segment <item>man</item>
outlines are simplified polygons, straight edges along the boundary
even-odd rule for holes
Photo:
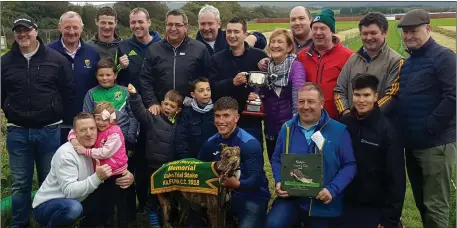
[[[402,17],[398,25],[403,31],[403,40],[411,56],[406,60],[400,75],[399,105],[401,129],[405,140],[406,163],[417,208],[419,209],[424,227],[442,228],[448,227],[449,209],[450,199],[451,177],[452,168],[456,165],[456,145],[455,141],[456,129],[456,54],[449,49],[437,44],[430,34],[431,30],[429,13],[424,10],[412,10]]]
[[[29,225],[29,218],[31,202],[30,198],[35,164],[36,164],[39,186],[44,181],[50,169],[50,162],[53,155],[60,144],[60,126],[66,102],[71,103],[74,98],[74,93],[72,86],[71,70],[68,61],[57,52],[47,47],[38,35],[37,25],[31,17],[21,16],[14,20],[13,25],[14,36],[15,40],[11,48],[1,59],[1,106],[8,120],[7,127],[6,145],[9,156],[9,166],[13,180],[12,189],[12,218],[11,227],[25,227]]]
[[[219,146],[221,143],[231,147],[236,146],[240,147],[240,155],[241,159],[240,168],[241,175],[239,180],[235,177],[225,178],[222,184],[227,187],[234,189],[231,201],[232,203],[230,214],[238,217],[238,227],[248,228],[263,227],[266,211],[267,213],[268,202],[271,196],[268,187],[268,182],[264,170],[264,160],[260,142],[247,132],[236,126],[239,119],[237,100],[229,97],[223,97],[215,102],[214,107],[215,125],[219,133],[209,138],[202,148],[197,158],[203,161],[216,161],[220,159],[220,155]]]
[[[150,45],[161,40],[159,33],[155,31],[149,30],[151,26],[151,21],[148,10],[142,8],[134,8],[129,15],[130,29],[133,34],[130,39],[120,42],[116,55],[117,57],[128,56],[126,64],[120,59],[117,60],[124,70],[120,70],[118,77],[118,84],[126,86],[130,83],[138,90],[141,91],[139,76],[145,55],[147,50]]]
[[[390,227],[395,228],[399,227],[406,187],[405,166],[403,148],[396,132],[388,120],[382,113],[377,103],[379,95],[377,91],[379,80],[377,76],[366,74],[357,74],[352,81],[352,101],[354,105],[350,113],[342,118],[341,122],[346,125],[351,136],[357,168],[357,174],[345,191],[344,200],[344,226],[348,228],[357,227]]]
[[[110,166],[105,164],[101,167],[97,159],[94,171],[94,162],[92,158],[78,154],[70,142],[68,142],[59,147],[52,159],[51,164],[51,170],[45,181],[36,194],[33,203],[33,213],[35,218],[40,225],[47,227],[53,227],[71,225],[83,215],[86,217],[79,224],[83,227],[95,227],[99,222],[101,211],[106,210],[103,205],[105,205],[107,200],[115,200],[113,199],[108,199],[95,190],[107,179],[113,174]],[[94,117],[91,113],[80,113],[74,119],[74,128],[77,140],[86,148],[90,148],[94,145],[97,138],[97,129]],[[121,177],[117,178],[116,184],[124,188],[128,188],[133,182],[133,175],[126,170]]]
[[[171,89],[176,89],[182,96],[189,96],[189,83],[202,75],[207,75],[211,62],[210,55],[205,45],[187,36],[188,24],[188,19],[186,14],[180,10],[171,10],[166,15],[166,32],[165,36],[166,38],[149,46],[140,75],[140,82],[143,95],[143,102],[150,112],[156,115],[160,113],[160,102],[164,100],[165,93]]]
[[[350,137],[345,125],[333,120],[324,109],[324,92],[315,84],[307,81],[304,86],[298,90],[298,114],[282,126],[271,161],[274,180],[276,184],[275,191],[278,197],[274,202],[267,218],[267,227],[291,227],[299,222],[303,222],[310,227],[314,228],[327,227],[339,227],[338,217],[342,215],[343,201],[343,191],[352,180],[356,173],[356,166]],[[315,198],[289,197],[288,192],[281,189],[281,155],[290,153],[305,154],[321,153],[323,160],[323,188]],[[311,137],[319,134],[322,141],[316,140],[320,137]]]
[[[199,31],[196,36],[196,40],[203,42],[206,46],[211,55],[215,54],[215,53],[229,48],[226,38],[225,32],[220,29],[221,24],[220,13],[218,9],[211,5],[204,5],[200,10],[198,15]],[[267,46],[267,41],[265,37],[262,33],[258,32],[254,32],[246,37],[244,41],[246,41],[250,47],[258,48],[263,50]]]
[[[61,144],[67,142],[67,137],[72,125],[72,120],[78,113],[82,111],[85,96],[88,90],[94,87],[98,84],[95,77],[96,65],[100,59],[99,55],[94,47],[87,45],[82,41],[81,36],[84,25],[80,16],[78,13],[69,10],[60,17],[58,28],[61,33],[61,37],[57,40],[49,44],[48,47],[58,51],[71,63],[71,67],[73,80],[73,88],[76,92],[76,96],[73,103],[69,104],[66,100],[61,101],[66,104],[68,103],[68,107],[63,110],[64,114],[61,135]]]
[[[332,119],[338,120],[338,113],[334,101],[333,91],[336,85],[339,74],[344,65],[353,53],[351,50],[341,45],[339,38],[334,35],[336,31],[335,26],[334,12],[329,9],[324,9],[317,15],[313,19],[311,23],[311,31],[313,42],[310,46],[297,54],[298,58],[303,64],[307,74],[306,76],[308,81],[315,83],[321,88],[324,94],[325,100],[324,108]]]
[[[384,115],[389,114],[394,105],[394,103],[397,99],[399,84],[399,72],[403,63],[403,58],[399,54],[389,47],[386,40],[388,28],[388,22],[386,18],[383,14],[376,12],[371,12],[364,16],[359,23],[360,38],[363,45],[355,54],[351,56],[340,72],[334,92],[335,105],[340,115],[344,115],[349,114],[352,107],[352,91],[351,82],[355,76],[360,73],[365,73],[375,75],[382,84],[375,90],[379,95],[378,104]]]
[[[99,9],[95,19],[95,23],[98,28],[98,32],[86,43],[96,48],[97,51],[102,58],[115,58],[117,48],[122,39],[118,35],[116,32],[116,28],[118,20],[116,11],[112,8],[107,6]]]
[[[260,96],[254,92],[254,88],[247,86],[247,81],[246,72],[253,71],[259,71],[257,64],[259,61],[267,56],[265,52],[256,48],[252,48],[244,41],[247,35],[247,23],[243,20],[235,17],[228,22],[226,30],[226,39],[230,48],[226,50],[219,52],[212,56],[212,67],[209,75],[209,79],[211,83],[213,101],[224,96],[229,96],[237,100],[239,105],[238,109],[241,113],[245,108],[246,100],[254,100]],[[242,115],[238,125],[245,130],[260,142],[263,142],[261,121],[262,117],[247,115]]]

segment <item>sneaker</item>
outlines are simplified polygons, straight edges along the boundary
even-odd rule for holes
[[[149,223],[152,228],[160,228],[159,217],[157,213],[158,212],[152,211],[148,211],[147,214],[148,215],[148,219]]]

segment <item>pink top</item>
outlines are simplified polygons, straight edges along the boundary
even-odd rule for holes
[[[94,146],[92,149],[86,149],[86,155],[94,159],[99,159],[101,165],[108,164],[112,169],[112,175],[122,174],[127,168],[128,158],[126,152],[124,137],[120,128],[118,125],[112,125],[111,127],[102,132],[98,132],[98,136]],[[72,129],[69,134],[68,139],[69,141],[77,137]]]

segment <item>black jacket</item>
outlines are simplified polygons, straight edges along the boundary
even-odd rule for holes
[[[204,39],[201,35],[199,31],[196,36],[196,40],[201,41],[207,48],[210,54],[212,55],[220,51],[226,50],[230,49],[229,48],[226,38],[226,32],[220,29],[219,28],[218,33],[218,34],[215,41],[214,48],[214,49],[208,44],[207,44]],[[253,32],[252,35],[253,35],[257,38],[257,42],[255,43],[254,47],[262,50],[266,47],[267,43],[267,41],[265,37],[262,33],[258,32]]]
[[[140,75],[140,80],[142,91],[143,101],[146,107],[157,104],[163,100],[166,93],[171,89],[176,89],[182,96],[189,96],[189,84],[198,77],[207,76],[211,63],[211,57],[205,45],[200,42],[186,36],[180,46],[176,49],[164,39],[149,46]]]
[[[205,113],[200,113],[196,111],[191,107],[185,107],[182,112],[177,124],[176,133],[176,153],[177,159],[188,158],[196,158],[202,146],[209,138],[217,133],[217,130],[214,124],[214,112],[215,111],[211,110]]]
[[[358,118],[354,107],[350,114],[342,117],[341,122],[345,124],[351,136],[357,168],[357,173],[353,181],[350,183],[345,191],[345,202],[349,204],[360,205],[382,208],[383,214],[380,224],[386,227],[397,227],[402,211],[406,185],[404,154],[401,141],[389,121],[382,115],[377,104],[374,109],[369,115],[364,118]]]
[[[45,126],[62,120],[63,116],[64,104],[72,104],[75,95],[72,85],[72,71],[71,66],[66,58],[56,51],[46,46],[38,36],[37,39],[40,43],[37,53],[31,57],[29,63],[20,51],[17,42],[14,42],[11,50],[1,57],[1,104],[9,123],[28,128],[40,128]]]
[[[129,102],[133,113],[135,117],[140,123],[142,128],[145,128],[146,133],[145,152],[145,156],[147,160],[149,168],[155,169],[159,168],[166,163],[174,160],[174,137],[175,125],[165,116],[160,114],[158,115],[153,115],[144,107],[140,98],[137,94],[129,95]]]
[[[257,65],[260,60],[267,57],[267,54],[262,50],[255,48],[250,48],[245,41],[245,52],[240,56],[234,56],[231,50],[220,51],[212,56],[212,65],[209,78],[211,84],[212,96],[214,102],[219,98],[225,96],[230,96],[238,101],[240,114],[244,109],[250,92],[254,92],[254,88],[250,87],[245,87],[245,85],[238,86],[234,86],[233,79],[239,72],[260,71]],[[260,117],[246,116],[242,115],[239,122],[239,126],[242,128],[254,126],[260,126],[262,120]]]

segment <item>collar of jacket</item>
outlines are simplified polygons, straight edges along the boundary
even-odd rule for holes
[[[62,33],[59,37],[58,41],[59,41],[57,45],[57,51],[62,52],[60,53],[65,53],[66,55],[66,53],[63,46],[61,41],[62,39]],[[85,42],[80,37],[79,41],[81,45],[81,46],[77,52],[76,53],[80,52],[80,51],[84,50],[85,46]]]
[[[365,50],[363,45],[357,52],[358,55],[368,63],[375,59],[380,55],[388,50],[388,48],[389,48],[387,43],[387,39],[386,38],[383,44],[378,52],[373,58],[369,56],[367,52]]]
[[[325,55],[331,52],[337,47],[341,45],[340,43],[340,39],[337,36],[333,35],[332,37],[332,41],[334,45],[332,48],[325,53],[323,54]],[[315,46],[313,41],[310,45],[309,49],[306,52],[306,54],[312,57],[314,53],[315,54],[320,54],[315,50]]]
[[[331,118],[329,117],[327,112],[323,109],[322,108],[321,115],[321,116],[315,130],[315,132],[322,130],[325,126],[330,120]],[[299,118],[300,113],[299,113],[293,117],[292,120],[295,126],[296,124],[297,128],[299,126],[300,116]]]
[[[412,56],[416,56],[428,51],[432,45],[436,43],[432,37],[429,38],[429,39],[423,46],[416,50],[413,50],[405,49],[406,52]]]
[[[165,38],[162,40],[166,47],[173,49],[175,49],[168,41],[166,35]],[[176,49],[178,49],[183,45],[188,42],[189,38],[186,34],[183,40],[180,44]]]
[[[298,41],[294,38],[294,44],[295,42],[296,49],[302,48],[302,47],[304,48],[311,45],[312,43],[312,38],[307,40],[303,45],[300,45]]]
[[[219,28],[218,31],[218,33],[215,41],[214,48],[215,51],[220,50],[224,50],[228,45],[226,40],[225,31]],[[207,44],[207,42],[203,37],[199,31],[196,36],[196,40],[203,42],[205,45],[209,46],[209,44]]]
[[[245,49],[242,55],[241,56],[247,55],[246,54],[252,47],[251,48],[247,42],[244,42],[244,47]],[[239,56],[234,56],[232,51],[231,48],[230,48],[226,50],[226,54],[231,58],[232,58],[241,57]]]
[[[351,116],[355,118],[357,121],[361,121],[362,123],[374,121],[372,120],[379,118],[380,114],[380,109],[376,101],[373,108],[373,109],[367,116],[360,118],[355,107],[352,107],[351,112]]]
[[[142,43],[136,39],[135,35],[132,35],[132,37],[130,39],[132,42],[137,44],[138,45],[148,46],[153,43],[157,41],[160,41],[161,39],[160,34],[158,32],[154,31],[149,31],[149,33],[152,37],[152,39],[148,44],[144,44]]]
[[[99,40],[98,33],[97,33],[93,36],[91,40],[95,43],[99,45],[102,45],[108,48],[109,47],[119,46],[118,45],[118,43],[123,40],[118,36],[118,35],[115,31],[114,34],[114,40],[111,42],[103,42]]]
[[[40,44],[38,49],[36,53],[36,55],[41,54],[45,51],[45,46],[46,46],[42,40],[39,36],[37,36],[37,40]],[[14,41],[11,48],[12,53],[23,56],[22,52],[20,51],[18,43],[15,41]]]
[[[221,137],[221,141],[226,142],[230,141],[230,142],[237,136],[239,131],[239,127],[237,125],[234,130],[230,135],[228,138],[222,138],[222,137],[218,132],[220,139]]]

